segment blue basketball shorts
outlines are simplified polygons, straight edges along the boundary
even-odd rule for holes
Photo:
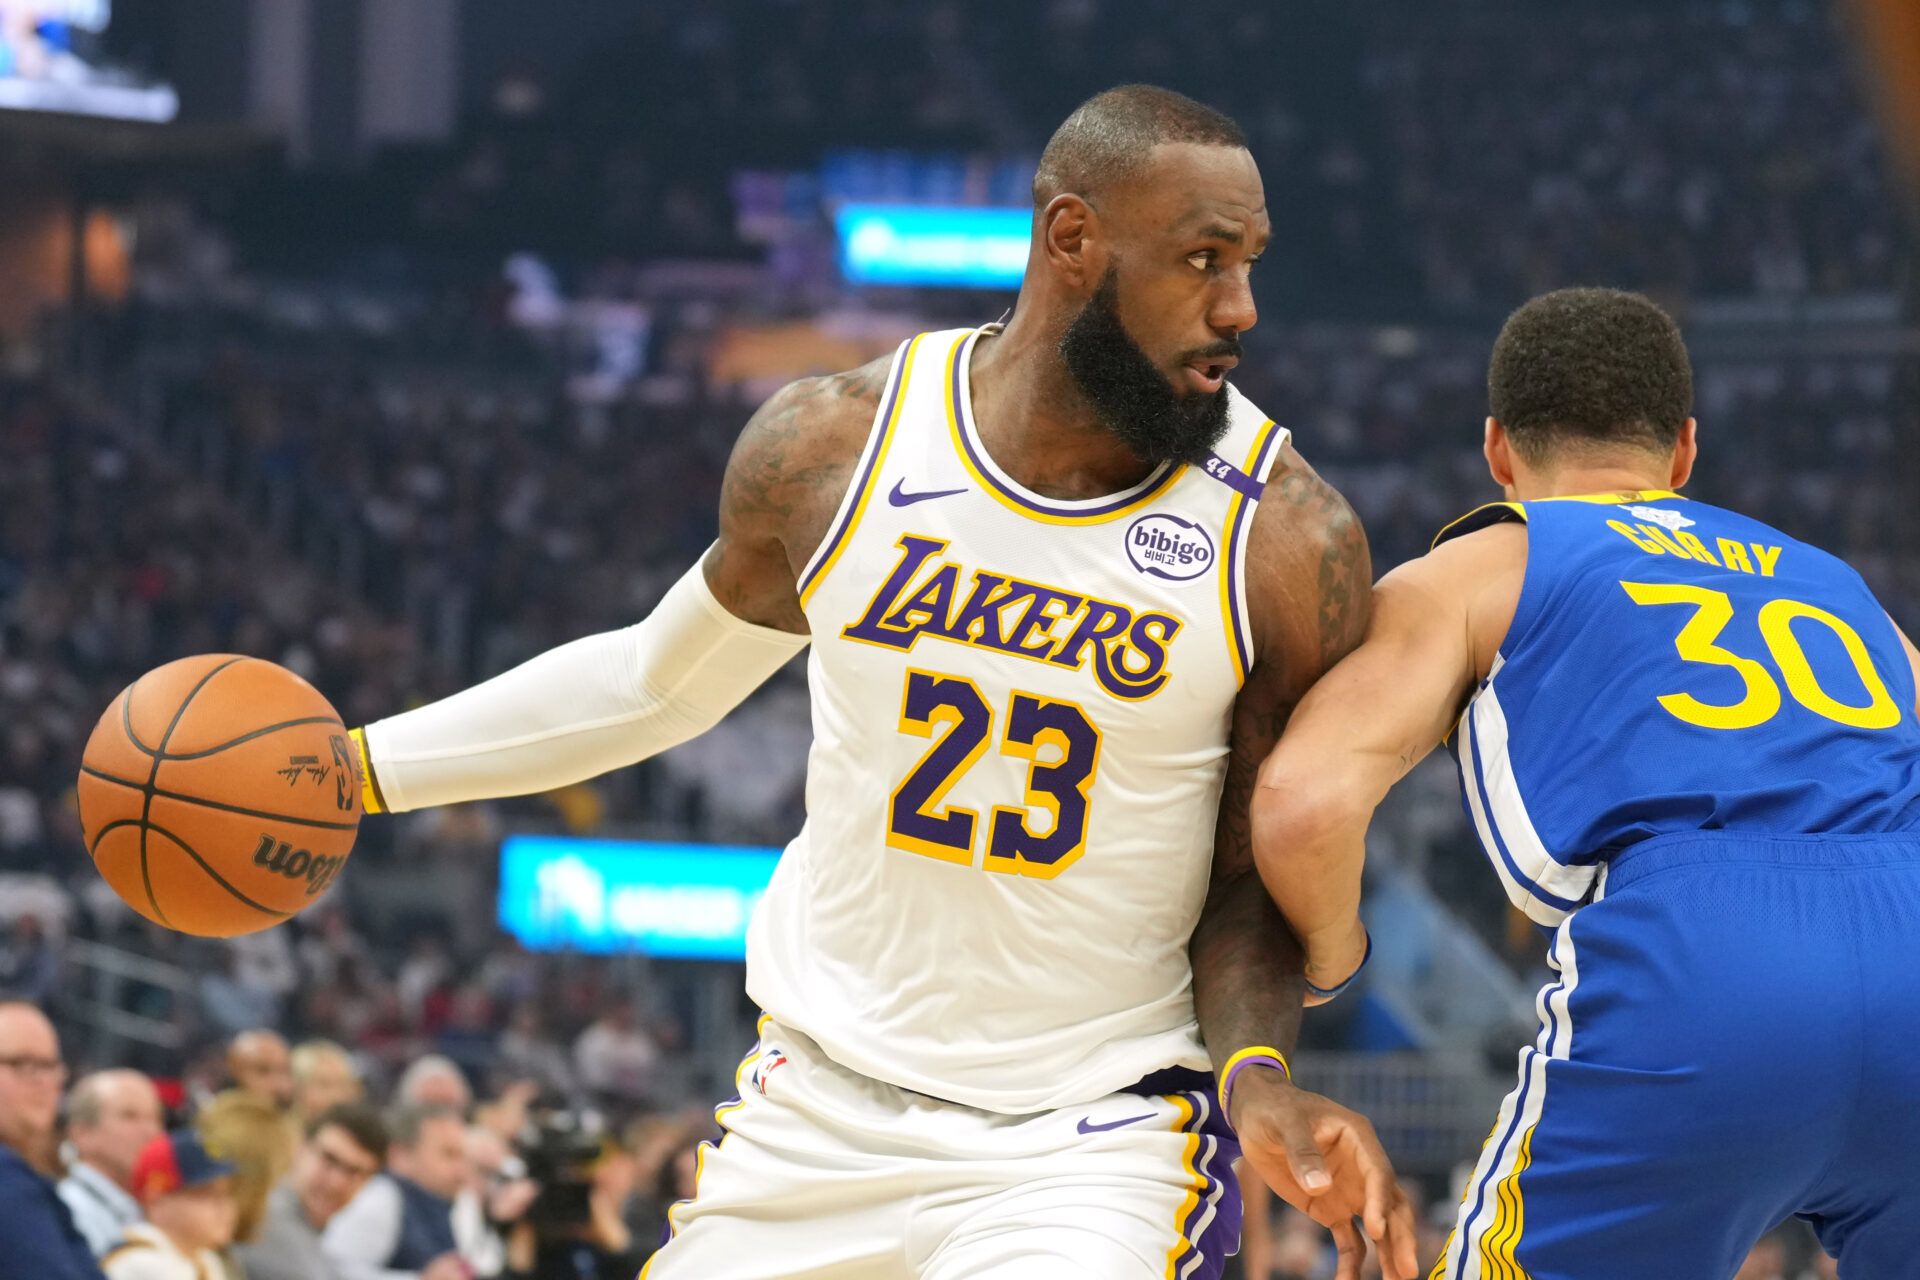
[[[1449,1244],[1431,1273],[1435,1280],[1726,1280],[1758,1237],[1790,1214],[1808,1219],[1847,1280],[1893,1280],[1920,1275],[1920,835],[1765,837],[1717,831],[1660,837],[1624,850],[1607,865],[1595,899],[1575,911],[1554,933],[1549,958],[1557,977],[1538,995],[1539,1035],[1519,1056],[1519,1083],[1505,1101],[1465,1193]]]

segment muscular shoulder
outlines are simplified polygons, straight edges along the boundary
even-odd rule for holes
[[[1367,623],[1372,570],[1366,535],[1350,503],[1289,445],[1275,462],[1248,534],[1246,578],[1255,649],[1260,663],[1284,662],[1308,682],[1358,644]]]
[[[707,561],[707,580],[722,604],[741,618],[797,632],[806,630],[792,586],[824,535],[856,468],[887,379],[892,357],[882,357],[847,372],[798,380],[777,391],[751,416],[734,445],[721,490],[719,544]]]
[[[771,396],[747,422],[732,451],[723,488],[723,519],[775,521],[783,526],[796,515],[804,516],[824,500],[831,516],[862,450],[888,374],[890,358],[882,358],[846,372],[794,381]]]
[[[1525,579],[1528,541],[1526,524],[1515,520],[1489,525],[1448,540],[1383,577],[1378,589],[1382,597],[1397,596],[1410,598],[1404,612],[1410,620],[1423,619],[1430,625],[1464,625],[1478,678],[1486,676],[1511,624]]]

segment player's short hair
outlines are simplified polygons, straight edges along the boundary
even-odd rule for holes
[[[1246,138],[1234,121],[1220,111],[1174,91],[1146,84],[1127,84],[1102,92],[1078,106],[1053,134],[1041,156],[1031,187],[1036,210],[1060,194],[1073,193],[1090,199],[1100,191],[1123,183],[1145,171],[1152,146],[1164,143],[1192,143],[1246,148]]]
[[[1677,324],[1663,309],[1642,294],[1602,288],[1568,288],[1544,294],[1526,303],[1508,318],[1494,346],[1488,374],[1489,408],[1523,456],[1534,462],[1567,445],[1632,445],[1659,453],[1671,449],[1692,408],[1692,375],[1689,357]]]
[[[307,1134],[309,1140],[328,1127],[338,1128],[358,1147],[384,1164],[389,1144],[388,1128],[377,1109],[364,1103],[340,1103],[328,1108],[310,1124]]]

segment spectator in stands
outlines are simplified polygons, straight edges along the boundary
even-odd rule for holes
[[[638,1026],[631,995],[614,992],[598,1017],[581,1033],[574,1045],[574,1065],[577,1078],[588,1088],[627,1101],[645,1101],[654,1085],[654,1071],[659,1055],[653,1039]]]
[[[56,992],[59,972],[59,954],[37,916],[23,913],[14,923],[7,942],[0,946],[0,993],[35,1004],[46,1004]]]
[[[634,1192],[640,1167],[635,1157],[610,1138],[592,1167],[587,1220],[573,1227],[537,1232],[532,1223],[521,1223],[509,1237],[508,1258],[512,1274],[542,1280],[551,1277],[586,1280],[630,1280],[658,1240],[638,1240],[625,1220],[624,1211]]]
[[[0,1003],[0,1234],[9,1267],[36,1280],[100,1280],[101,1273],[89,1247],[47,1174],[54,1165],[54,1130],[66,1070],[53,1027],[37,1007],[19,1002]]]
[[[466,1180],[466,1134],[460,1111],[447,1105],[408,1103],[397,1106],[391,1121],[387,1171],[369,1182],[328,1224],[322,1234],[323,1246],[345,1277],[392,1277],[383,1273],[417,1274],[421,1280],[469,1280],[469,1267],[457,1252],[452,1219],[453,1201]]]
[[[522,1220],[539,1194],[539,1186],[526,1176],[526,1167],[505,1138],[494,1129],[477,1122],[467,1129],[467,1182],[453,1202],[453,1227],[458,1249],[477,1277],[496,1277],[506,1269],[507,1246],[501,1230]]]
[[[235,1166],[232,1191],[239,1211],[232,1238],[243,1243],[253,1240],[265,1215],[269,1194],[290,1169],[299,1140],[299,1128],[286,1112],[251,1094],[232,1089],[217,1096],[196,1116],[195,1129],[210,1151]]]
[[[340,1103],[328,1109],[315,1122],[296,1155],[290,1174],[270,1195],[265,1219],[255,1242],[237,1246],[235,1252],[248,1280],[345,1280],[346,1275],[322,1247],[322,1233],[339,1212],[382,1170],[388,1145],[386,1128],[376,1109],[357,1103]]]
[[[74,1156],[57,1190],[96,1257],[105,1254],[143,1215],[133,1192],[133,1165],[141,1150],[164,1131],[160,1097],[151,1080],[135,1070],[106,1070],[80,1079],[68,1097],[67,1139]]]
[[[401,1076],[395,1087],[393,1102],[397,1105],[422,1105],[443,1106],[463,1116],[472,1104],[471,1089],[464,1074],[454,1062],[442,1055],[430,1054],[415,1060]]]
[[[282,1109],[288,1106],[292,1098],[293,1084],[289,1050],[285,1040],[277,1032],[256,1028],[237,1033],[229,1046],[226,1061],[229,1076],[236,1088]]]
[[[237,1212],[232,1186],[233,1165],[213,1158],[191,1130],[154,1137],[137,1158],[132,1176],[146,1219],[128,1230],[123,1241],[101,1260],[107,1280],[228,1280],[229,1274],[216,1251],[231,1244]]]
[[[350,1055],[339,1044],[326,1040],[309,1040],[295,1047],[290,1056],[292,1080],[292,1107],[294,1118],[301,1126],[310,1127],[325,1113],[338,1104],[360,1102],[364,1095],[364,1084]]]
[[[495,1070],[497,1076],[534,1081],[543,1089],[557,1095],[571,1096],[578,1086],[563,1047],[555,1043],[545,1029],[541,1007],[530,1000],[515,1008],[499,1041]]]

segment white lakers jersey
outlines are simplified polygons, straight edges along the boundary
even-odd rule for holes
[[[1232,391],[1228,431],[1205,466],[1164,465],[1126,492],[1082,501],[1049,500],[1018,485],[989,456],[972,419],[968,371],[972,350],[992,329],[923,333],[897,354],[871,435],[839,512],[798,585],[810,626],[813,723],[805,828],[786,850],[749,932],[747,991],[774,1019],[811,1037],[842,1065],[882,1081],[965,1105],[1018,1115],[1092,1100],[1172,1064],[1206,1069],[1192,1001],[1188,943],[1206,893],[1232,706],[1250,660],[1243,557],[1255,501],[1287,434]]]

